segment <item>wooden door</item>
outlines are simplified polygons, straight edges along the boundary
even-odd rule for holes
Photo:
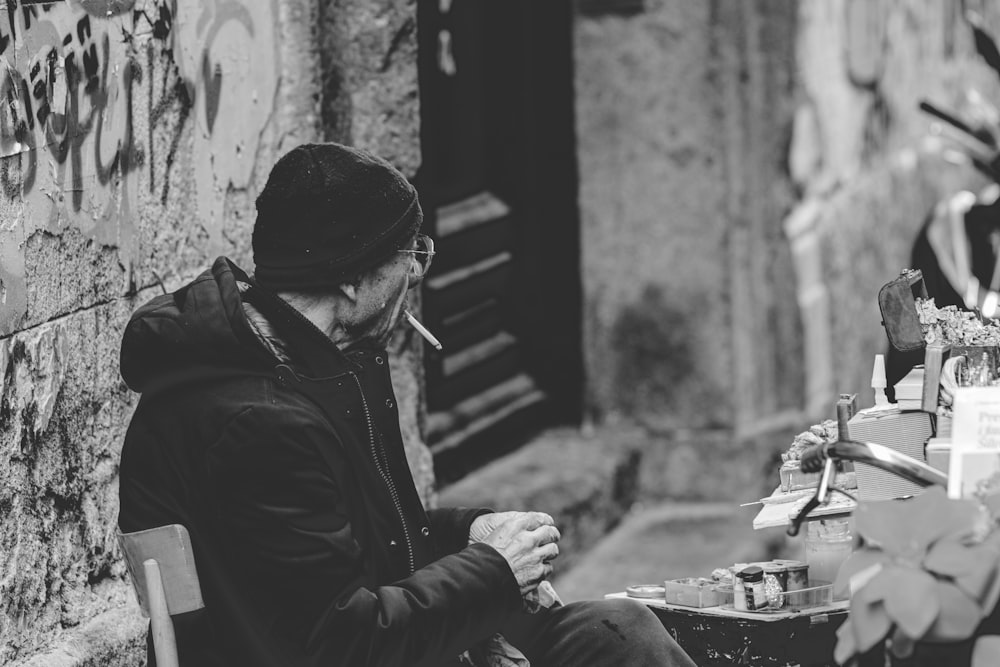
[[[571,8],[570,0],[516,1],[456,0],[418,3],[418,21],[423,165],[417,179],[427,218],[426,229],[435,237],[438,253],[423,289],[423,317],[445,346],[441,353],[426,346],[427,434],[439,480],[445,483],[522,443],[527,435],[546,425],[579,421],[582,395],[579,252],[575,150],[573,127]]]

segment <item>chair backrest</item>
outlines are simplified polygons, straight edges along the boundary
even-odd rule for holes
[[[149,597],[143,563],[150,558],[158,562],[161,575],[168,612],[172,615],[193,611],[204,607],[199,581],[195,565],[189,533],[183,525],[173,524],[131,533],[118,533],[118,537],[139,603],[145,616],[150,616]]]

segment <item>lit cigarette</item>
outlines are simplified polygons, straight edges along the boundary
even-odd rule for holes
[[[442,345],[438,339],[425,327],[408,311],[404,311],[405,316],[410,325],[414,327],[430,344],[438,350],[442,350]]]

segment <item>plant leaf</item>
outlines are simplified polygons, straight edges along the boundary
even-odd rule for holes
[[[905,635],[917,640],[921,639],[937,618],[941,608],[937,593],[937,581],[926,571],[911,567],[891,566],[886,568],[872,579],[867,585],[855,593],[855,597],[865,602],[883,600],[888,617]]]
[[[845,664],[858,653],[854,632],[854,616],[849,614],[847,620],[837,629],[837,642],[835,647],[834,656],[835,662],[839,665]]]
[[[854,552],[844,561],[839,570],[834,585],[834,590],[841,591],[849,588],[852,578],[870,568],[880,566],[888,566],[891,562],[891,558],[883,551],[876,549],[863,548]]]
[[[1000,636],[992,635],[990,636],[983,636],[978,639],[974,645],[971,663],[971,667],[995,667],[1000,664]]]
[[[1000,518],[1000,494],[991,494],[983,499],[983,503],[990,515],[993,519]]]
[[[988,588],[982,591],[976,598],[982,610],[987,613],[996,608],[997,605],[1000,600],[1000,571],[995,571],[994,576]]]
[[[966,535],[973,531],[978,511],[975,501],[947,499],[944,489],[933,486],[909,501],[895,501],[862,502],[856,512],[856,531],[867,540],[893,556],[914,563],[921,562],[929,546],[947,535]]]
[[[907,658],[912,655],[917,642],[897,628],[892,634],[892,638],[890,648],[892,655],[898,658]]]
[[[965,545],[958,541],[950,539],[943,539],[932,545],[924,562],[925,568],[934,573],[954,580],[956,585],[973,599],[983,601],[990,597],[998,587],[1000,559],[1000,551],[991,544]]]
[[[881,600],[867,601],[861,596],[856,596],[851,600],[849,617],[844,625],[850,625],[855,650],[860,653],[866,652],[885,638],[888,634],[892,626],[892,622]]]
[[[936,581],[933,596],[939,601],[940,611],[935,621],[924,636],[924,640],[936,642],[947,642],[960,641],[966,639],[974,633],[984,614],[982,609],[977,602],[953,584],[942,581]]]

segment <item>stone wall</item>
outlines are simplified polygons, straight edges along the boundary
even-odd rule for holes
[[[588,409],[596,419],[635,418],[661,429],[720,428],[744,432],[799,420],[802,335],[795,302],[795,274],[781,222],[795,200],[785,158],[794,117],[796,4],[781,0],[728,1],[646,0],[643,12],[625,16],[578,15],[575,28],[576,102],[583,249],[584,339]]]
[[[419,162],[413,0],[362,2],[305,0],[85,0],[25,4],[0,1],[0,289],[0,646],[0,663],[18,665],[135,665],[144,627],[125,580],[115,541],[118,460],[122,438],[136,400],[118,375],[118,347],[123,327],[134,307],[189,280],[221,253],[250,268],[249,245],[255,198],[275,158],[298,143],[330,137],[382,153],[411,175]],[[425,498],[434,484],[426,453],[419,441],[419,344],[403,336],[393,344],[405,361],[395,367],[409,451]],[[334,29],[345,56],[333,62],[321,58],[320,39],[327,40]]]
[[[928,142],[929,117],[917,108],[922,98],[946,109],[963,109],[965,92],[971,87],[1000,104],[997,77],[975,55],[971,31],[960,13],[962,5],[981,10],[993,32],[1000,26],[1000,1],[956,3],[952,0],[810,0],[799,3],[797,59],[800,85],[788,165],[801,197],[784,225],[794,251],[798,291],[805,336],[805,406],[812,417],[831,417],[837,392],[859,392],[863,406],[872,403],[870,381],[874,354],[885,352],[887,345],[876,300],[878,289],[909,265],[911,246],[930,208],[940,197],[961,187],[976,189],[983,183],[971,170],[944,163]]]

